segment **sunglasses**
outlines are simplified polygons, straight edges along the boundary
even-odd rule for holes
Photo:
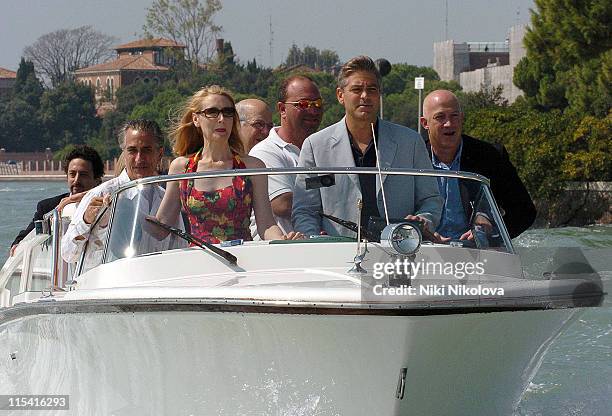
[[[224,117],[229,118],[233,118],[235,114],[235,107],[225,107],[220,109],[215,107],[210,107],[212,108],[207,108],[203,110],[194,112],[194,113],[199,115],[203,114],[206,118],[213,119],[218,118],[219,114],[223,114]]]
[[[291,104],[300,109],[301,110],[305,110],[312,107],[312,108],[321,109],[323,104],[322,98],[318,98],[320,99],[312,100],[304,99],[296,101],[290,102],[283,102],[286,104]]]

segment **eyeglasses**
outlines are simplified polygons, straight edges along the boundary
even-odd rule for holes
[[[207,108],[203,110],[194,112],[194,113],[199,115],[203,114],[206,118],[213,119],[218,118],[219,114],[223,114],[224,117],[229,118],[233,118],[235,114],[235,107],[225,107],[220,109],[215,107],[210,107],[212,108]]]
[[[263,130],[265,129],[270,130],[275,126],[271,123],[266,123],[258,120],[253,122],[248,121],[244,121],[245,123],[254,128],[258,130]]]
[[[321,98],[314,100],[302,99],[297,101],[289,102],[283,102],[286,104],[291,104],[300,109],[301,110],[305,110],[312,107],[312,108],[321,109],[323,104],[323,102]]]

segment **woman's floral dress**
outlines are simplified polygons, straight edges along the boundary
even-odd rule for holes
[[[218,243],[222,241],[237,239],[252,240],[249,228],[252,207],[253,187],[250,177],[236,176],[232,179],[232,185],[213,191],[200,191],[194,188],[194,180],[181,180],[180,187],[181,206],[188,217],[192,235],[210,243]],[[202,150],[200,150],[187,162],[185,173],[196,172],[199,159]],[[245,163],[234,152],[233,157],[233,169],[246,169]]]

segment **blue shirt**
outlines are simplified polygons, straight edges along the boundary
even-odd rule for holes
[[[469,229],[461,198],[459,187],[459,179],[455,178],[439,177],[437,178],[440,194],[444,200],[440,224],[436,230],[442,236],[457,239]],[[460,160],[462,149],[462,141],[454,159],[450,165],[448,165],[438,160],[432,149],[432,164],[434,168],[438,170],[455,171],[460,170]]]

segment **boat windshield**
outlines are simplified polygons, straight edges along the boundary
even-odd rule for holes
[[[513,253],[513,249],[500,213],[492,196],[486,179],[474,174],[451,172],[386,169],[379,174],[374,168],[347,168],[306,170],[294,169],[274,170],[269,169],[241,171],[241,176],[236,176],[236,171],[187,174],[152,178],[130,183],[116,193],[112,204],[99,219],[93,228],[82,263],[81,273],[103,263],[113,262],[118,259],[143,256],[198,245],[197,241],[185,239],[183,233],[219,247],[250,244],[268,244],[260,240],[280,240],[282,235],[294,231],[304,234],[305,238],[294,243],[321,241],[356,241],[359,233],[360,239],[379,243],[382,231],[388,223],[408,222],[418,229],[424,243]],[[260,194],[264,188],[263,198],[270,198],[272,211]]]

